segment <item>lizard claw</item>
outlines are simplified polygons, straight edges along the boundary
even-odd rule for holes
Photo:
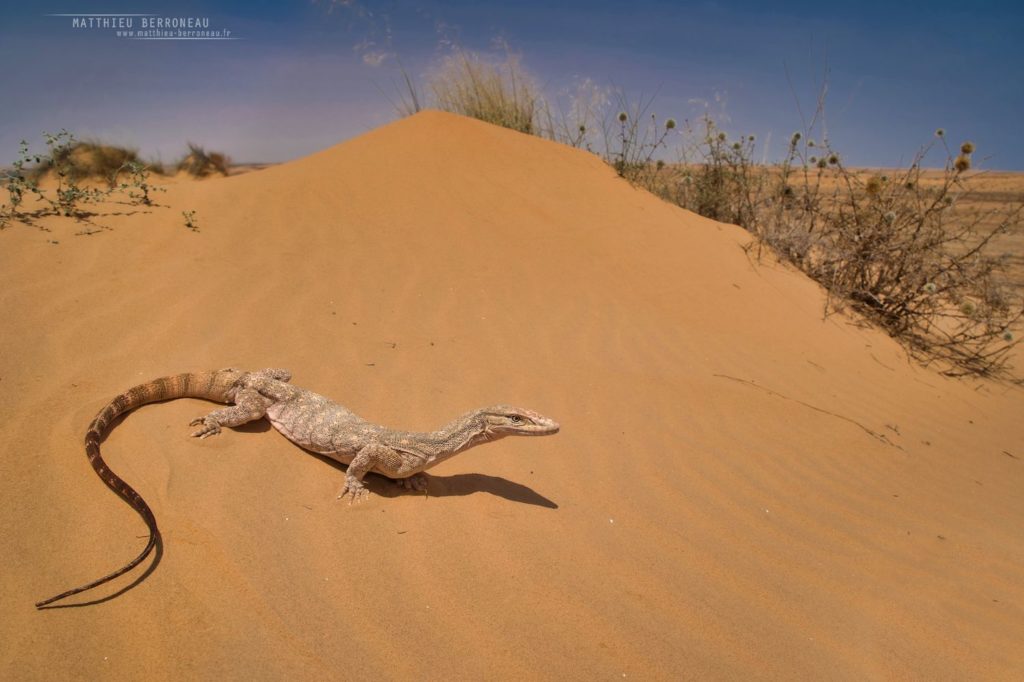
[[[352,477],[348,477],[344,486],[337,497],[339,500],[343,498],[347,495],[350,495],[349,505],[364,501],[368,498],[370,493],[361,482]]]
[[[190,426],[194,426],[199,424],[203,424],[203,428],[196,430],[189,435],[203,439],[210,436],[219,434],[221,430],[219,424],[214,420],[207,418],[198,418],[189,423]]]

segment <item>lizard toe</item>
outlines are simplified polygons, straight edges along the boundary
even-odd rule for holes
[[[207,425],[202,428],[192,432],[193,437],[198,438],[202,440],[211,436],[220,433],[220,427],[216,425],[211,426]]]
[[[342,499],[349,495],[349,505],[361,502],[369,497],[369,492],[361,482],[353,478],[349,478],[346,482],[339,494],[337,499]]]
[[[428,476],[422,473],[418,473],[411,476],[400,481],[405,489],[420,492],[426,492],[428,485]]]
[[[201,428],[191,433],[191,437],[197,437],[201,439],[204,439],[210,436],[219,434],[221,430],[219,425],[215,422],[209,422],[203,419],[198,419],[200,420],[193,421],[191,425],[195,425],[197,422],[205,425]]]

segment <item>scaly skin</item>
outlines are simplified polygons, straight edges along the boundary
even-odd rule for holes
[[[266,415],[275,428],[297,445],[348,465],[345,484],[337,497],[351,496],[351,501],[362,501],[369,494],[362,482],[366,473],[373,471],[391,478],[408,489],[426,491],[427,479],[424,471],[469,448],[510,435],[530,436],[555,434],[560,428],[555,421],[528,409],[500,405],[473,410],[436,431],[423,433],[394,430],[365,421],[344,407],[323,396],[267,376],[249,375],[242,383],[269,400]],[[206,418],[217,422],[217,412]]]
[[[101,578],[37,603],[38,608],[101,585],[129,571],[143,561],[156,546],[160,536],[154,515],[145,500],[128,484],[109,468],[101,455],[99,445],[110,424],[119,416],[148,403],[180,398],[197,398],[226,403],[235,403],[234,407],[218,411],[221,425],[230,426],[241,424],[251,420],[250,415],[258,412],[261,416],[268,401],[255,390],[243,387],[239,381],[247,377],[285,381],[290,380],[290,372],[273,368],[250,374],[233,368],[214,371],[182,374],[160,378],[134,387],[116,397],[101,410],[91,423],[85,437],[85,448],[90,463],[103,482],[123,499],[143,518],[149,529],[149,541],[139,555],[119,569]],[[201,435],[205,429],[192,434]]]
[[[547,435],[557,433],[559,425],[553,420],[527,409],[501,405],[471,411],[436,431],[425,433],[398,431],[367,422],[341,406],[320,395],[288,384],[291,376],[287,370],[269,369],[253,372],[229,369],[165,377],[133,388],[111,401],[93,420],[84,440],[89,459],[100,478],[140,514],[150,530],[149,542],[139,556],[107,576],[35,604],[39,608],[106,583],[139,565],[156,546],[160,535],[153,513],[139,494],[106,466],[100,454],[99,443],[108,427],[116,417],[147,403],[176,398],[189,397],[234,404],[192,421],[201,427],[190,435],[203,439],[221,432],[221,427],[237,426],[266,416],[276,429],[294,443],[348,465],[345,484],[337,497],[351,496],[350,503],[364,500],[369,494],[361,480],[371,470],[392,478],[408,489],[426,491],[428,479],[424,471],[466,449],[510,435]]]

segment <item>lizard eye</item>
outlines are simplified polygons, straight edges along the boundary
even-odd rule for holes
[[[518,424],[522,422],[522,418],[520,416],[516,415],[511,415],[510,417],[510,421],[514,424]]]

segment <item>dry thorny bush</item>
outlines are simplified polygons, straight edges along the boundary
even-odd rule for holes
[[[1016,343],[1011,329],[1024,314],[1020,296],[1005,283],[1005,259],[991,255],[992,239],[1022,224],[1022,205],[990,210],[970,207],[980,177],[969,172],[975,147],[967,141],[955,156],[947,146],[944,131],[936,131],[936,140],[919,150],[908,168],[887,175],[848,168],[824,135],[818,144],[809,135],[824,129],[824,87],[814,117],[790,139],[784,159],[776,164],[754,162],[756,139],[752,134],[732,140],[708,114],[680,127],[673,118],[660,122],[651,111],[654,97],[631,103],[621,92],[616,99],[587,80],[565,108],[554,107],[535,86],[517,58],[509,56],[499,63],[459,49],[426,79],[435,106],[594,151],[603,139],[603,157],[621,176],[678,205],[717,220],[740,225],[755,235],[758,256],[765,245],[816,280],[827,290],[826,316],[849,305],[888,332],[924,362],[939,360],[948,374],[999,375],[1005,373],[1007,354]],[[402,97],[399,113],[412,114],[424,104],[411,77],[402,69],[408,95]],[[937,142],[946,153],[943,170],[924,172],[922,164]],[[664,163],[674,149],[679,162]]]
[[[827,291],[826,315],[849,305],[904,343],[918,359],[943,362],[946,374],[1004,374],[1008,352],[1016,344],[1011,329],[1024,315],[1021,299],[1005,281],[1005,257],[991,255],[991,240],[1021,224],[1023,205],[986,210],[969,206],[980,177],[970,174],[974,144],[965,141],[954,157],[940,129],[934,142],[920,149],[908,167],[890,174],[849,169],[826,139],[820,143],[794,132],[784,161],[775,165],[753,163],[754,136],[731,140],[706,116],[695,125],[685,125],[692,141],[682,164],[661,167],[650,164],[626,176],[680,206],[721,221],[738,224],[757,236],[757,254],[764,244],[822,284]],[[938,142],[946,155],[942,171],[924,172],[921,163]]]
[[[941,361],[946,374],[1005,375],[1008,352],[1016,343],[1011,329],[1024,315],[1022,300],[1005,278],[1006,256],[992,256],[992,240],[1022,224],[1023,205],[1006,205],[1000,209],[983,209],[971,200],[983,178],[970,172],[975,145],[966,141],[954,156],[941,129],[933,142],[921,148],[906,169],[886,174],[848,168],[825,137],[818,143],[799,132],[792,135],[784,159],[777,164],[755,163],[756,138],[752,134],[731,139],[707,113],[679,128],[673,118],[661,122],[650,111],[654,100],[641,98],[631,107],[623,95],[618,96],[618,114],[601,119],[605,159],[623,177],[673,203],[713,219],[742,226],[758,238],[753,246],[760,257],[763,245],[822,284],[827,291],[826,316],[849,305],[903,343],[920,361]],[[573,145],[590,149],[586,126],[563,122],[554,127],[547,108],[550,136]],[[931,151],[945,151],[944,169],[925,172],[923,162]],[[824,128],[824,94],[807,128],[808,134]],[[676,151],[679,163],[666,163],[655,158]],[[575,113],[590,122],[594,112]]]

